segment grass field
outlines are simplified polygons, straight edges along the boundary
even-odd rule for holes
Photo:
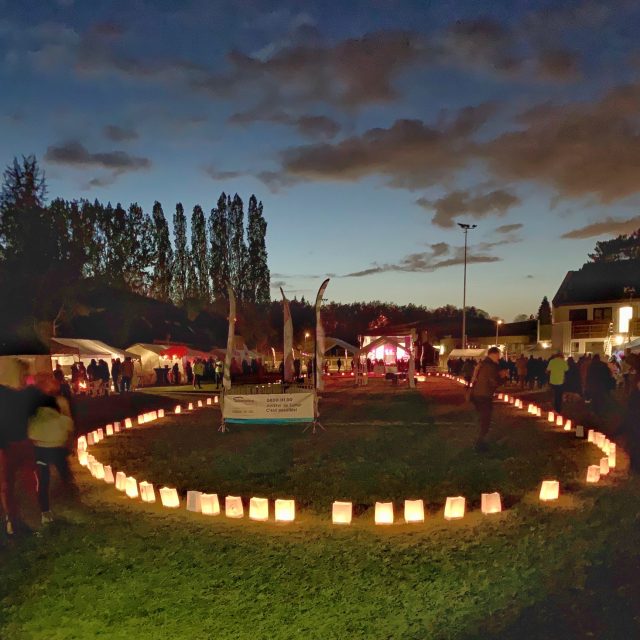
[[[124,434],[95,448],[98,458],[142,479],[179,487],[269,497],[297,497],[301,517],[290,526],[212,518],[135,503],[81,471],[82,505],[60,504],[60,521],[39,536],[22,540],[0,549],[0,639],[134,638],[144,640],[171,638],[413,638],[635,638],[640,633],[640,517],[640,482],[620,475],[588,489],[582,481],[587,464],[598,459],[595,449],[502,407],[496,414],[489,453],[481,456],[469,450],[476,432],[460,386],[431,380],[421,393],[372,387],[366,390],[330,388],[321,407],[327,433],[302,435],[298,427],[238,427],[226,434],[217,433],[219,414],[211,409]],[[431,509],[425,525],[374,527],[369,507],[378,498],[401,502],[404,498],[423,497]],[[485,518],[475,509],[463,521],[445,522],[441,512],[444,496],[462,494],[476,507],[481,491],[500,490],[509,509],[502,514]],[[345,497],[360,505],[351,528],[338,528],[330,524],[328,504]],[[558,504],[540,504],[535,496],[541,479],[550,475],[561,479],[563,494]]]

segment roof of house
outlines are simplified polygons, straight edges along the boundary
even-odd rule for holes
[[[636,292],[633,296],[635,298],[640,296],[640,259],[611,262],[600,262],[586,263],[580,270],[568,272],[553,299],[553,306],[596,303],[628,299],[630,294],[624,292],[626,287],[633,287]]]

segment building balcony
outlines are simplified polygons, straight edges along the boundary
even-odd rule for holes
[[[610,333],[610,329],[611,323],[607,321],[582,321],[578,322],[573,322],[572,325],[571,337],[576,340],[605,339]]]

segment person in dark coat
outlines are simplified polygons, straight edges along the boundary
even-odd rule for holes
[[[595,415],[602,415],[605,410],[611,390],[615,388],[615,383],[610,369],[606,363],[602,361],[599,355],[595,354],[593,357],[587,373],[586,388],[587,396],[591,401]]]
[[[630,459],[630,466],[632,471],[637,474],[640,474],[640,381],[638,381],[629,395],[625,412],[620,428],[620,432],[626,440],[626,446]]]
[[[490,428],[493,404],[493,397],[496,390],[502,383],[503,377],[499,369],[500,351],[496,346],[489,349],[487,357],[476,368],[471,384],[471,400],[477,412],[479,421],[479,434],[474,447],[478,452],[485,451],[487,447],[485,440]]]

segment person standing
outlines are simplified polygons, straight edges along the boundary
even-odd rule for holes
[[[479,452],[485,451],[487,447],[485,440],[490,428],[493,404],[493,395],[502,382],[502,378],[499,367],[500,351],[498,347],[493,347],[488,350],[487,357],[479,363],[474,372],[471,384],[471,401],[477,413],[479,421],[479,433],[475,445],[475,450]]]
[[[134,371],[133,367],[133,363],[131,357],[127,356],[121,366],[121,384],[120,388],[122,394],[131,390],[131,383],[133,376]]]
[[[342,362],[341,358],[338,358],[337,363],[338,374],[342,373],[341,372],[342,366]]]
[[[556,413],[562,413],[564,385],[566,374],[569,369],[569,367],[562,353],[558,351],[549,361],[547,365],[546,370],[549,376],[549,383],[553,393],[553,406]]]
[[[218,359],[215,364],[215,373],[216,389],[219,389],[223,379],[223,375],[224,365],[222,359]]]
[[[75,491],[75,486],[68,462],[70,443],[74,428],[72,419],[61,411],[61,407],[54,397],[47,397],[29,422],[28,435],[34,446],[38,477],[38,500],[41,512],[41,524],[48,524],[54,521],[50,508],[49,488],[50,484],[50,465],[54,465],[57,469],[61,479],[66,487]]]
[[[522,353],[516,361],[516,365],[518,381],[520,389],[524,390],[527,377],[527,369],[528,361],[525,355]]]
[[[202,389],[201,381],[203,377],[204,373],[204,364],[202,360],[199,359],[195,361],[193,368],[193,374],[194,378],[193,381],[193,385],[194,389],[197,388]]]
[[[595,354],[592,359],[587,373],[586,390],[588,398],[591,400],[594,413],[599,416],[603,415],[607,407],[610,392],[615,388],[615,381],[607,364],[602,361],[599,354]]]
[[[114,360],[112,360],[112,364],[111,373],[113,381],[115,394],[120,392],[121,363],[120,360],[121,359],[117,358]]]

